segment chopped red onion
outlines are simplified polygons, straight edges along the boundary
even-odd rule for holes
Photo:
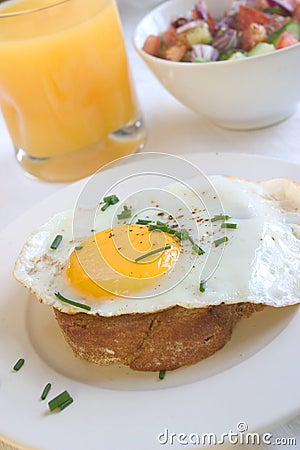
[[[269,4],[271,7],[276,6],[280,7],[282,10],[291,15],[293,14],[294,8],[293,4],[288,0],[267,0]]]
[[[257,0],[233,0],[232,2],[232,6],[230,12],[230,13],[234,13],[238,12],[239,9],[242,4],[244,6],[255,7],[257,3]]]
[[[171,25],[176,29],[182,26],[188,22],[188,20],[187,19],[183,17],[178,17],[180,18],[174,19],[171,23]]]
[[[202,58],[206,60],[214,61],[218,59],[219,54],[218,50],[213,47],[212,45],[202,44],[196,44],[192,46],[192,49],[190,57],[191,62],[192,62],[197,58]]]
[[[183,32],[187,31],[198,26],[199,24],[203,23],[203,20],[192,20],[194,21],[190,21],[181,26],[176,29],[176,32],[179,34]]]
[[[206,4],[204,0],[199,0],[196,4],[194,8],[200,19],[207,21],[208,17],[208,9]]]
[[[229,28],[228,29],[224,31],[220,30],[214,38],[213,41],[213,46],[220,51],[225,51],[230,49],[235,48],[238,46],[238,34],[236,30]]]
[[[216,23],[216,28],[219,29],[225,30],[229,28],[233,28],[235,29],[237,25],[235,16],[231,15],[227,15],[223,17]]]

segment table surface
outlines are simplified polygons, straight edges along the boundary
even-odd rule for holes
[[[136,84],[142,110],[148,131],[148,138],[144,151],[150,151],[163,150],[168,153],[178,154],[193,151],[215,151],[243,153],[268,156],[300,164],[300,104],[295,114],[287,120],[275,126],[249,132],[230,131],[219,128],[185,108],[169,95],[149,71],[135,52],[132,45],[132,36],[134,28],[145,12],[161,2],[158,0],[119,0],[118,5],[120,10],[131,66]],[[34,180],[26,176],[15,161],[13,148],[2,118],[0,116],[0,178],[1,182],[0,197],[0,231],[4,228],[13,220],[33,205],[47,196],[63,188],[67,184],[49,184]],[[300,449],[300,416],[288,424],[284,424],[271,431],[278,437],[298,436],[298,444],[287,448]],[[0,442],[0,450],[9,450],[17,448]],[[199,139],[199,149],[189,145]],[[276,448],[270,445],[265,448]]]

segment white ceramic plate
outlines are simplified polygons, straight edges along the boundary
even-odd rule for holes
[[[101,368],[75,359],[61,335],[50,309],[34,300],[12,277],[14,262],[28,234],[52,214],[66,208],[72,208],[84,182],[79,182],[51,196],[11,224],[0,236],[1,259],[0,336],[0,437],[8,442],[18,442],[21,446],[49,450],[101,450],[154,450],[160,448],[182,448],[175,439],[173,445],[160,445],[156,437],[166,429],[171,433],[225,433],[231,430],[236,432],[238,422],[246,422],[250,430],[265,430],[297,413],[300,408],[298,390],[300,375],[300,361],[297,356],[300,337],[300,320],[298,308],[268,309],[242,322],[236,327],[232,340],[220,351],[210,358],[194,366],[167,373],[164,380],[160,382],[156,373],[139,373],[118,367]],[[287,177],[300,181],[300,165],[251,155],[220,153],[183,155],[209,174],[229,174],[252,179],[266,179],[274,177]],[[48,413],[47,401],[65,389],[73,396],[75,402],[61,413]],[[52,389],[46,402],[38,399],[47,381],[52,383]],[[13,372],[12,367],[19,357],[25,357],[25,364],[19,372]],[[196,448],[192,445],[183,447]]]

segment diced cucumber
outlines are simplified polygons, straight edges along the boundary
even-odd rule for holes
[[[244,50],[238,49],[230,49],[225,52],[221,53],[218,59],[218,60],[223,61],[228,60],[241,59],[247,56],[247,54]]]
[[[243,52],[238,51],[233,53],[232,54],[228,59],[229,60],[237,60],[241,59],[246,58],[246,54]]]
[[[191,46],[197,44],[210,44],[212,41],[212,36],[209,30],[207,23],[203,22],[186,32],[186,37],[188,41]]]
[[[257,44],[248,52],[248,56],[254,56],[268,53],[272,52],[276,50],[274,45],[270,43],[262,42],[261,42]]]
[[[196,58],[191,62],[196,63],[204,63],[211,62],[213,61],[204,58],[198,57]]]
[[[276,47],[281,36],[284,32],[288,31],[293,34],[298,41],[299,41],[300,37],[300,24],[295,19],[291,19],[284,25],[278,30],[273,33],[269,36],[268,42],[272,44]]]

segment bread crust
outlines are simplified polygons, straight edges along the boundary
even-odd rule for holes
[[[220,349],[230,340],[233,328],[242,317],[249,317],[256,311],[263,309],[262,305],[247,303],[236,304],[212,306],[205,308],[197,308],[189,309],[177,306],[154,313],[129,314],[111,317],[95,316],[84,313],[72,314],[64,313],[54,308],[55,316],[66,340],[77,357],[102,365],[108,365],[113,363],[124,364],[135,370],[146,371],[173,370],[183,366],[194,364],[210,356]]]

